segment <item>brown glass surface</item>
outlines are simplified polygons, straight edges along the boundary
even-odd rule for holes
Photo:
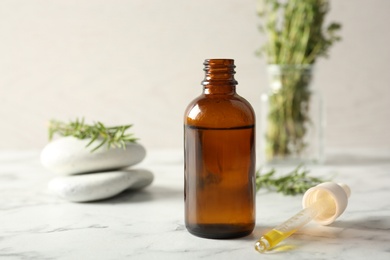
[[[253,110],[247,101],[235,93],[234,69],[233,60],[207,60],[205,64],[206,76],[202,83],[204,86],[203,93],[190,104],[186,111],[184,121],[185,176],[185,218],[187,230],[195,235],[210,238],[228,238],[244,236],[251,233],[255,224],[255,151],[254,128],[255,122]]]

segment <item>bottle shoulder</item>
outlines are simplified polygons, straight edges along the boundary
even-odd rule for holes
[[[237,127],[250,126],[255,124],[255,116],[253,108],[248,101],[236,93],[235,95],[201,95],[193,100],[188,106],[185,112],[184,119],[184,123],[187,125],[218,128],[222,127],[226,128],[231,127]]]

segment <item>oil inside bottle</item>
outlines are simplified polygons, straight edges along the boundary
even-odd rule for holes
[[[244,236],[250,234],[254,228],[255,218],[255,183],[254,178],[255,164],[254,129],[253,125],[241,127],[227,128],[210,128],[196,127],[186,125],[185,130],[185,180],[186,224],[188,231],[200,237],[215,238],[230,238]]]

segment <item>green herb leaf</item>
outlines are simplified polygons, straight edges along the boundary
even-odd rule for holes
[[[276,0],[259,0],[261,3],[257,11],[263,22],[262,28],[264,28],[268,40],[263,46],[262,52],[265,52],[268,57],[268,63],[273,64],[313,64],[319,56],[326,56],[332,44],[341,38],[335,34],[342,28],[340,24],[333,22],[325,27],[325,18],[330,9],[330,0],[290,0],[286,1]]]
[[[85,139],[90,138],[91,140],[86,147],[88,147],[94,143],[98,142],[97,146],[92,149],[91,152],[95,151],[107,143],[107,149],[115,147],[121,148],[125,149],[127,143],[135,143],[138,139],[133,137],[133,135],[126,132],[133,125],[124,125],[120,126],[106,127],[102,122],[96,122],[91,125],[86,124],[83,119],[76,119],[75,121],[71,121],[67,123],[56,120],[50,120],[48,130],[49,136],[49,140],[52,140],[55,134],[62,136],[72,136],[78,139]]]
[[[308,176],[309,171],[305,169],[302,165],[300,165],[285,176],[275,177],[276,170],[272,169],[267,172],[262,173],[260,168],[256,173],[256,188],[258,192],[261,188],[265,188],[269,190],[275,190],[285,195],[293,195],[302,194],[310,188],[328,180],[323,179],[318,177]]]

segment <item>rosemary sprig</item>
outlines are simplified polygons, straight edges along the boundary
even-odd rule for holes
[[[261,173],[261,169],[256,172],[256,189],[258,192],[261,188],[265,188],[269,190],[275,190],[286,195],[292,195],[303,194],[307,190],[312,187],[328,180],[323,179],[318,177],[308,176],[309,171],[305,169],[302,165],[300,165],[292,171],[286,175],[281,177],[275,177],[276,170],[272,169],[265,173]]]
[[[117,147],[125,149],[127,143],[132,143],[137,141],[138,139],[133,137],[133,134],[129,134],[125,132],[133,125],[124,125],[120,126],[106,127],[103,123],[99,122],[95,122],[91,125],[86,124],[83,119],[76,119],[75,121],[71,121],[67,123],[56,120],[50,120],[48,129],[49,135],[49,140],[52,140],[55,134],[62,136],[72,136],[79,139],[85,139],[90,138],[91,140],[86,147],[89,147],[92,143],[99,142],[97,146],[92,149],[91,152],[95,151],[107,143],[107,149]]]
[[[268,63],[273,64],[313,64],[319,56],[327,56],[329,49],[333,43],[342,39],[337,34],[341,27],[339,23],[332,22],[328,26],[324,28],[326,14],[330,11],[330,0],[290,0],[286,1],[276,0],[260,0],[263,6],[258,11],[259,16],[264,19],[264,25],[260,27],[262,31],[266,33],[268,40],[259,51],[259,54],[265,53],[268,57]]]

